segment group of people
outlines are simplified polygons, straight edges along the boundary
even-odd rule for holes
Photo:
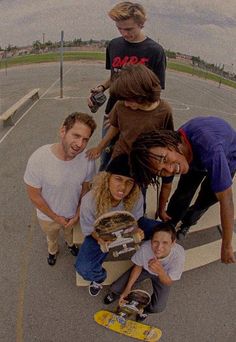
[[[143,321],[150,313],[163,311],[166,305],[171,284],[180,278],[184,267],[184,249],[175,241],[184,237],[190,229],[211,205],[219,201],[222,230],[221,260],[225,263],[235,263],[235,258],[232,247],[232,238],[234,223],[234,208],[232,192],[232,185],[236,167],[236,132],[226,121],[215,117],[197,117],[187,122],[175,132],[173,114],[170,105],[161,98],[161,91],[165,86],[165,76],[166,60],[163,48],[144,34],[143,29],[147,14],[141,4],[129,2],[121,2],[113,7],[109,14],[122,36],[111,40],[107,48],[106,57],[106,68],[111,70],[111,77],[92,89],[88,102],[90,108],[93,104],[90,96],[97,92],[104,92],[109,88],[110,94],[104,114],[102,139],[95,148],[85,149],[96,127],[95,119],[90,115],[78,112],[71,113],[64,121],[60,130],[60,142],[41,147],[32,154],[26,168],[24,179],[29,197],[36,209],[39,223],[47,238],[48,246],[48,265],[55,266],[58,250],[58,235],[62,227],[68,248],[76,258],[75,266],[78,273],[86,280],[90,281],[89,292],[91,296],[97,296],[107,275],[103,263],[108,254],[101,251],[100,246],[103,242],[94,230],[94,221],[101,215],[110,211],[125,210],[133,214],[138,223],[137,231],[143,241],[139,250],[131,258],[133,265],[129,270],[111,285],[111,289],[104,299],[104,304],[109,304],[118,299],[121,305],[135,284],[149,278],[152,283],[153,291],[150,303],[143,313],[138,316],[138,321]],[[144,216],[146,187],[151,184],[155,185],[161,182],[158,213],[159,221]],[[73,227],[79,221],[85,239],[79,249],[73,242]],[[180,175],[177,189],[169,200],[174,175]],[[100,172],[96,173],[95,158],[101,157]],[[200,184],[200,190],[194,204],[190,206],[192,199]],[[176,231],[176,227],[180,222],[180,228]]]

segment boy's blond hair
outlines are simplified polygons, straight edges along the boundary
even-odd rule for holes
[[[116,4],[108,13],[109,17],[113,20],[116,21],[120,21],[125,20],[132,19],[138,24],[143,25],[146,20],[146,12],[142,5],[137,3],[127,2],[125,2],[127,1]]]

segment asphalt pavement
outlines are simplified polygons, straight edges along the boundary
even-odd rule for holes
[[[64,118],[73,111],[88,111],[86,100],[89,89],[108,77],[109,73],[105,71],[103,63],[69,63],[64,64],[64,85],[63,90],[64,98],[60,98],[59,64],[41,64],[18,67],[0,71],[1,112],[3,112],[34,88],[40,88],[40,99],[32,103],[14,118],[16,122],[15,126],[9,127],[0,126],[0,187],[1,191],[0,202],[1,213],[0,217],[1,245],[0,253],[1,261],[0,272],[1,276],[0,295],[1,312],[0,321],[0,342],[31,342],[98,341],[109,342],[113,340],[117,342],[131,340],[130,338],[118,335],[99,326],[93,320],[94,312],[107,307],[102,304],[102,299],[109,289],[104,286],[101,295],[91,298],[86,287],[77,287],[75,283],[74,257],[69,253],[62,238],[60,242],[60,251],[56,265],[52,267],[48,266],[46,259],[47,255],[46,241],[38,225],[35,213],[26,195],[23,180],[23,176],[27,161],[32,152],[40,146],[57,140],[59,127]],[[236,314],[236,265],[224,265],[218,260],[207,265],[185,272],[180,280],[173,285],[166,310],[160,314],[151,315],[147,320],[147,324],[159,327],[163,334],[160,342],[234,342],[236,334],[235,318]],[[172,72],[168,70],[166,88],[162,95],[173,107],[175,127],[195,116],[215,115],[224,118],[236,129],[236,93],[234,89],[220,86],[216,83],[188,75]],[[197,243],[202,244],[219,239],[219,233],[214,226],[210,235],[207,231],[193,233],[191,238],[184,243],[186,249],[192,248]],[[94,115],[99,126],[88,145],[93,146],[100,139],[103,108]],[[147,290],[151,289],[148,282],[142,286]],[[201,233],[201,241],[197,240]]]

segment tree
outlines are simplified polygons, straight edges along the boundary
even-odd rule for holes
[[[32,45],[34,50],[38,51],[42,48],[42,44],[39,40],[35,40],[37,41],[34,41]]]
[[[177,59],[176,58],[176,53],[172,51],[170,51],[169,49],[164,52],[166,52],[166,56],[169,58]]]
[[[192,56],[192,64],[195,65],[195,63],[198,67],[200,64],[201,60],[199,56],[198,57],[194,56]]]

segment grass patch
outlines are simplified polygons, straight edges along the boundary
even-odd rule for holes
[[[193,67],[193,66],[180,63],[172,62],[173,61],[169,62],[168,60],[168,68],[179,72],[182,72],[197,76],[201,78],[207,79],[226,85],[231,87],[236,88],[236,82],[223,78],[220,76],[216,74],[210,72],[206,70],[200,69],[196,67]]]
[[[6,63],[7,63],[7,67],[12,67],[10,66],[29,64],[36,63],[57,62],[61,61],[60,60],[60,53],[46,53],[44,54],[27,55],[8,58],[6,59],[8,60],[2,60],[0,64],[1,69],[6,67]],[[63,57],[64,61],[89,60],[105,60],[105,53],[103,52],[89,52],[85,51],[79,52],[75,51],[77,52],[64,52]]]
[[[36,63],[60,62],[60,53],[58,52],[56,53],[50,53],[30,55],[18,56],[9,58],[0,61],[0,69],[13,66],[20,65]],[[195,75],[201,78],[208,79],[214,81],[218,83],[220,82],[225,85],[236,88],[236,82],[231,80],[225,79],[220,76],[216,74],[211,73],[202,69],[181,63],[170,61],[168,61],[167,68],[180,72],[189,73],[187,74]],[[93,60],[100,60],[105,61],[105,52],[89,51],[66,51],[63,56],[65,61]]]

